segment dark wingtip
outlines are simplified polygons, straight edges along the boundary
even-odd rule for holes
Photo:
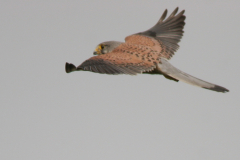
[[[203,87],[203,88],[215,91],[220,92],[226,93],[224,92],[229,92],[229,90],[223,87],[216,85],[212,88],[207,88]]]
[[[165,9],[165,10],[158,22],[159,23],[160,23],[166,18],[167,14],[167,9]]]
[[[66,73],[70,73],[71,72],[76,71],[76,66],[70,63],[67,63],[66,61],[65,68]]]
[[[169,17],[171,17],[175,16],[178,11],[179,8],[177,6],[176,8]]]

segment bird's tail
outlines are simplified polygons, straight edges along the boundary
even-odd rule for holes
[[[67,63],[66,61],[65,68],[66,73],[69,73],[77,70],[76,66],[70,63]]]
[[[207,82],[194,77],[188,74],[183,72],[176,68],[172,65],[165,59],[161,59],[161,63],[158,64],[158,67],[162,73],[167,75],[168,76],[178,80],[182,81],[186,83],[200,87],[211,90],[219,92],[228,92],[229,90],[223,87]]]

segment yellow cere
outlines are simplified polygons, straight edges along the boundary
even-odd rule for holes
[[[102,46],[100,45],[98,45],[95,50],[95,53],[96,51],[98,55],[102,49]]]

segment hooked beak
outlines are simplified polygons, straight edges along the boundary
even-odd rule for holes
[[[95,50],[94,49],[93,55],[100,55],[101,53],[101,49],[102,49],[100,45],[98,45]]]

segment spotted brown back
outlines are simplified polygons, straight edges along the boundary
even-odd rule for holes
[[[111,52],[106,54],[92,57],[89,59],[85,61],[79,66],[76,68],[79,70],[84,70],[96,72],[100,73],[115,74],[127,74],[134,75],[138,73],[146,72],[151,71],[155,68],[157,63],[159,63],[159,53],[151,47],[149,46],[139,45],[127,42],[120,45]]]

